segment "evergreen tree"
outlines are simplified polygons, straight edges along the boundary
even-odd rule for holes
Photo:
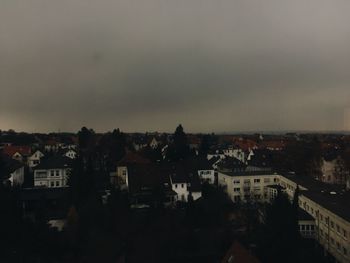
[[[177,161],[185,159],[189,156],[190,152],[190,149],[188,143],[187,137],[181,124],[176,128],[174,135],[173,136],[173,142],[170,146],[168,152],[168,159],[175,161]]]

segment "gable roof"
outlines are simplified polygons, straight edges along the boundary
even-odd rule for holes
[[[56,169],[71,168],[72,166],[72,161],[70,158],[63,156],[55,156],[45,159],[43,159],[40,164],[35,167],[34,170],[39,170]]]
[[[4,154],[11,157],[17,152],[21,154],[23,156],[29,156],[31,153],[31,147],[27,146],[16,146],[8,145],[3,148],[3,154]]]

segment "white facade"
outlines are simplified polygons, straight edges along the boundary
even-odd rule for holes
[[[32,168],[38,165],[39,163],[40,165],[40,159],[44,157],[44,155],[41,151],[37,150],[38,151],[35,151],[32,155],[28,157],[27,161],[29,168]]]
[[[307,197],[307,193],[299,195],[299,207],[305,211],[315,219],[315,238],[324,248],[329,253],[337,259],[340,263],[350,262],[350,222],[344,219]],[[297,184],[291,180],[283,176],[280,176],[280,182],[281,186],[286,187],[286,192],[292,200]],[[304,186],[298,185],[300,190],[308,190]]]
[[[265,202],[269,201],[269,198],[266,186],[274,184],[278,184],[279,175],[275,174],[257,174],[253,175],[245,174],[240,175],[238,174],[233,175],[228,173],[224,173],[219,171],[218,174],[218,184],[224,188],[226,192],[233,202],[239,202],[241,201],[246,202],[250,201],[255,202]]]
[[[212,170],[198,170],[198,174],[200,179],[201,179],[202,182],[208,182],[210,184],[214,184],[215,182],[215,173],[214,169],[210,169]]]
[[[64,155],[64,156],[69,158],[72,159],[76,159],[77,155],[76,151],[75,151],[71,149],[67,151],[66,151]]]
[[[345,169],[345,164],[341,157],[338,157],[333,160],[327,161],[323,159],[321,169],[322,173],[322,177],[320,178],[322,182],[333,184],[344,184],[346,183],[346,179],[348,176],[346,168]]]
[[[67,183],[69,176],[70,172],[70,168],[59,168],[55,169],[39,169],[34,171],[34,187],[45,187],[49,188],[66,187],[68,186]]]
[[[154,149],[156,149],[157,148],[159,144],[157,140],[156,140],[154,137],[150,143],[150,147]]]
[[[24,167],[20,167],[11,173],[9,179],[8,179],[11,183],[12,186],[17,185],[22,185],[24,181]]]
[[[177,199],[178,201],[187,202],[190,191],[190,183],[182,182],[173,182],[171,178],[170,178],[172,190],[176,192],[177,194]],[[193,200],[195,200],[199,199],[202,195],[200,191],[196,191],[191,193],[193,198]]]

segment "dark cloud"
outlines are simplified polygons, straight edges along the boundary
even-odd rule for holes
[[[281,130],[340,130],[348,127],[350,68],[350,2],[338,0],[331,1],[307,0],[285,1],[269,0],[265,1],[227,0],[212,1],[206,0],[144,0],[94,1],[84,0],[51,2],[35,0],[5,0],[0,3],[0,129],[12,128],[31,131],[68,130],[74,131],[85,125],[102,131],[118,127],[128,131],[162,130],[171,132],[179,122],[191,131]]]

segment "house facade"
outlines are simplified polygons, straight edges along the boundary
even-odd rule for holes
[[[63,157],[57,156],[59,157],[54,157],[44,161],[34,168],[34,187],[57,188],[64,187],[68,187],[68,179],[70,175],[71,167],[71,163],[69,158]]]
[[[278,184],[279,176],[271,172],[270,173],[260,172],[228,172],[218,171],[218,185],[223,187],[225,191],[233,202],[268,202],[270,198],[267,186]]]
[[[31,168],[31,169],[40,164],[40,159],[44,157],[44,154],[40,151],[38,150],[36,151],[31,155],[27,158],[27,163],[29,168]]]

